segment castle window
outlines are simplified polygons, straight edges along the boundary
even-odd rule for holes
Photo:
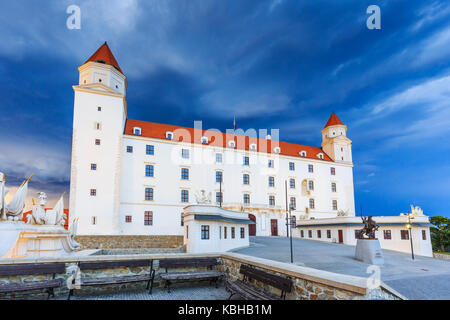
[[[204,240],[209,240],[210,237],[209,232],[209,225],[201,225],[201,239]]]
[[[102,79],[100,77],[99,80],[100,84],[102,81]]]
[[[291,171],[295,171],[295,163],[293,162],[289,162],[289,170]]]
[[[299,152],[300,156],[302,157],[306,157],[307,155],[306,151],[303,151],[303,150]]]
[[[208,137],[204,136],[202,137],[201,138],[201,143],[204,144],[208,144]]]
[[[359,239],[360,237],[360,230],[355,230],[355,239]]]
[[[269,159],[268,162],[268,168],[274,168],[274,160]]]
[[[308,237],[311,238],[312,238],[312,230],[308,230]]]
[[[99,112],[102,111],[102,107],[101,106],[97,106],[99,107],[97,108]]]
[[[180,220],[181,226],[184,226],[184,217],[182,212],[181,214],[181,222]]]
[[[294,197],[290,197],[290,209],[292,210],[296,210],[296,198]]]
[[[389,240],[391,240],[391,230],[383,230],[384,239]]]
[[[242,227],[240,229],[240,235],[241,239],[244,239],[245,237],[245,229],[246,228]]]
[[[308,171],[309,173],[313,173],[314,171],[313,165],[309,164],[308,167]]]
[[[290,187],[291,189],[295,189],[295,179],[291,178],[289,181]]]
[[[269,206],[275,206],[275,196],[271,195],[269,197]]]
[[[222,203],[223,201],[223,193],[221,192],[216,192],[216,203]]]
[[[189,180],[189,169],[185,168],[182,168],[181,171],[181,179],[184,180]]]
[[[96,216],[92,216],[91,219],[91,223],[92,225],[96,225],[97,223],[97,217]]]
[[[331,230],[327,230],[327,238],[329,238],[330,240],[331,236]]]
[[[233,140],[231,140],[228,142],[228,146],[231,148],[235,148],[235,141]]]
[[[274,153],[279,154],[281,151],[280,147],[275,147],[274,149]]]
[[[257,150],[257,145],[255,143],[251,143],[253,144],[250,144],[250,150],[255,151]]]
[[[324,157],[323,153],[320,153],[317,155],[319,159],[323,159]]]
[[[154,166],[152,165],[146,165],[145,168],[145,176],[148,177],[154,177]]]
[[[317,230],[317,238],[321,238],[321,230]]]
[[[309,207],[310,209],[314,209],[315,207],[315,203],[314,199],[310,198],[312,199],[309,199]]]
[[[427,239],[426,234],[426,230],[422,230],[422,240],[426,240]]]
[[[400,230],[401,232],[401,240],[409,240],[409,231],[407,230]]]
[[[244,204],[249,204],[250,202],[250,195],[248,194],[244,194],[243,196],[243,200]]]
[[[310,180],[308,182],[308,190],[314,190],[314,181]]]
[[[231,227],[231,238],[234,239],[235,237],[235,227]]]
[[[216,171],[216,182],[218,183],[223,182],[223,173],[220,171]]]
[[[182,151],[182,158],[187,159],[189,159],[189,149],[184,149],[180,150]]]
[[[90,195],[92,196],[96,196],[96,189],[90,189]]]
[[[331,167],[330,170],[331,175],[335,175],[335,168],[333,167]]]
[[[97,170],[97,165],[95,163],[91,163],[91,170]]]
[[[144,214],[144,224],[145,226],[149,226],[153,225],[153,212],[151,211],[145,211]]]
[[[250,177],[249,179],[249,174],[243,174],[243,184],[248,185],[251,183],[249,181]]]
[[[302,239],[304,236],[304,230],[301,230],[300,232],[301,234]]]
[[[331,183],[331,190],[332,192],[336,192],[336,183]]]
[[[224,226],[224,239],[227,239],[227,228],[228,227]]]
[[[274,187],[274,177],[270,176],[268,178],[268,186],[270,187]]]
[[[101,130],[101,123],[100,122],[96,122],[95,125],[95,129],[97,130]]]
[[[146,154],[149,155],[154,155],[154,146],[152,145],[146,145]]]
[[[216,153],[216,162],[218,163],[222,163],[222,158],[223,158],[221,153]]]
[[[127,223],[131,223],[132,221],[132,216],[130,215],[126,215],[125,218],[125,222]]]
[[[248,166],[249,164],[249,157],[248,156],[244,156],[243,159],[243,165],[244,165]]]
[[[166,135],[166,139],[172,140],[173,138],[173,132],[167,131],[165,137]]]
[[[95,145],[100,145],[100,139],[95,139]]]
[[[153,188],[145,188],[145,200],[149,201],[153,200],[153,194],[154,196]]]
[[[127,146],[127,153],[132,153],[133,151],[133,146]]]
[[[337,200],[332,200],[332,210],[338,210],[338,207]]]
[[[181,202],[185,202],[183,203],[189,202],[189,191],[187,190],[181,190]]]
[[[134,127],[133,130],[133,134],[136,135],[140,136],[141,134],[141,128],[137,127]]]

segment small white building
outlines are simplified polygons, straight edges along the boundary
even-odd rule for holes
[[[255,223],[248,219],[248,213],[232,211],[223,209],[217,206],[206,204],[199,204],[197,205],[190,205],[184,208],[184,241],[187,252],[192,253],[224,252],[232,249],[250,246],[249,245],[248,225]]]
[[[380,242],[380,248],[408,253],[411,253],[411,237],[414,254],[424,256],[432,257],[432,249],[429,229],[431,225],[428,216],[422,215],[416,215],[409,219],[407,215],[401,215],[399,216],[373,216],[374,221],[379,225],[379,229],[375,232],[375,236]],[[359,231],[364,227],[360,217],[343,216],[341,217],[319,219],[297,220],[296,228],[293,232],[293,236],[305,239],[320,241],[355,245],[359,236]]]

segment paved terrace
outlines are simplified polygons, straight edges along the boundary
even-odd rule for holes
[[[439,259],[417,256],[412,260],[410,254],[401,253],[383,249],[385,263],[381,268],[381,275],[382,281],[409,299],[443,299],[450,300],[450,260]],[[294,264],[338,273],[364,277],[370,276],[366,271],[369,265],[354,259],[355,246],[298,239],[293,239],[294,257]],[[282,262],[290,262],[290,255],[289,238],[283,237],[250,237],[251,247],[234,250],[234,252]]]

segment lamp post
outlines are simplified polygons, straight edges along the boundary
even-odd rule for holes
[[[286,236],[289,237],[289,228],[288,223],[289,225],[288,209],[287,192],[287,180],[285,180],[285,195],[286,211]]]
[[[290,239],[290,251],[291,263],[293,263],[293,252],[292,235],[292,227],[295,222],[296,221],[292,221],[291,209],[292,210],[294,210],[293,204],[291,202],[289,205],[289,221],[290,231],[289,235]]]
[[[414,260],[414,253],[413,246],[412,231],[411,220],[411,216],[410,216],[411,214],[406,215],[408,216],[408,223],[407,227],[409,230],[410,241],[411,249],[412,260]]]

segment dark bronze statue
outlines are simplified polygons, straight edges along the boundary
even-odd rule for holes
[[[379,227],[376,223],[372,218],[372,216],[367,217],[363,217],[361,213],[361,216],[364,226],[359,232],[359,239],[375,239],[375,231],[377,231]],[[367,238],[364,237],[366,234]]]

